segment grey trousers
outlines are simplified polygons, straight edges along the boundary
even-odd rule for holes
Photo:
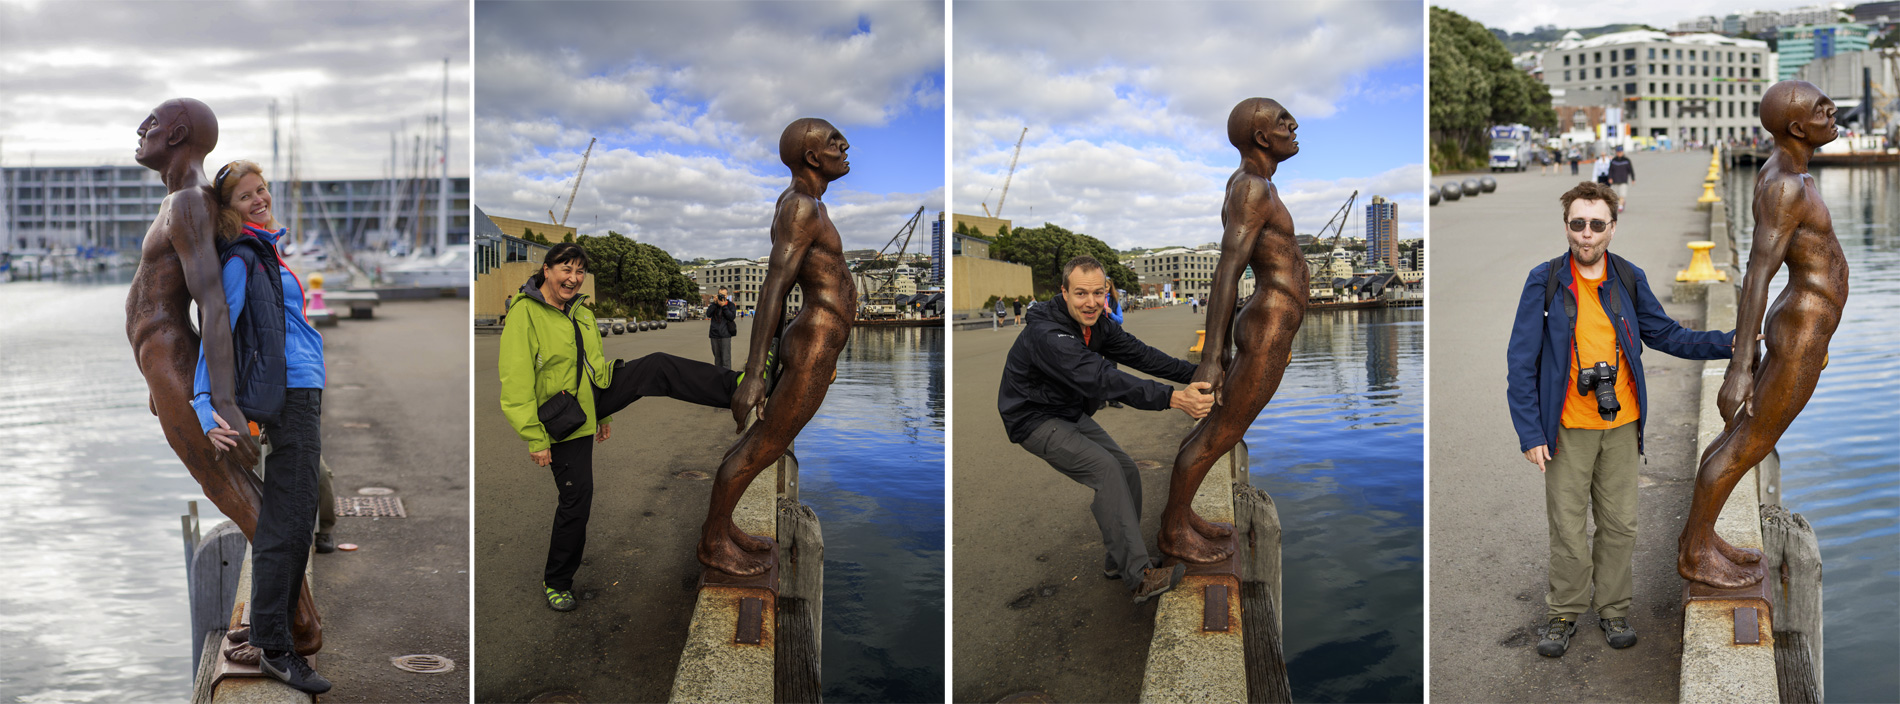
[[[1546,617],[1575,616],[1594,609],[1602,619],[1627,617],[1633,596],[1633,554],[1637,528],[1638,472],[1637,422],[1630,422],[1610,430],[1560,428],[1556,452],[1546,466],[1545,476],[1550,548]],[[1596,521],[1594,537],[1586,532],[1586,513]]]
[[[731,370],[731,337],[716,337],[709,338],[713,355],[713,364],[723,369]]]
[[[1095,495],[1090,508],[1100,530],[1107,551],[1104,566],[1119,569],[1126,587],[1132,592],[1141,584],[1144,570],[1153,564],[1147,552],[1141,528],[1142,484],[1136,463],[1092,418],[1084,416],[1077,423],[1054,419],[1043,422],[1020,445],[1071,479],[1093,490]]]

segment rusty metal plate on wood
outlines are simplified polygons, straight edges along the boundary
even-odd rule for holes
[[[760,645],[763,627],[763,599],[756,597],[742,597],[739,602],[739,613],[736,627],[735,642],[740,644]]]
[[[1226,584],[1210,584],[1204,586],[1203,603],[1203,632],[1225,632],[1229,630],[1229,590]]]
[[[386,496],[340,496],[335,498],[335,512],[337,516],[368,517],[383,517],[406,518],[406,512],[400,497]]]
[[[1740,645],[1754,645],[1760,643],[1760,630],[1758,622],[1758,613],[1756,607],[1738,607],[1733,610],[1734,638],[1734,643]]]

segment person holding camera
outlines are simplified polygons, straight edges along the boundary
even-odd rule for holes
[[[706,316],[710,320],[709,335],[715,365],[726,370],[731,370],[731,340],[736,334],[736,305],[730,300],[728,289],[721,287],[713,303],[707,307]]]
[[[1678,357],[1697,360],[1729,359],[1733,351],[1733,332],[1690,330],[1671,319],[1650,289],[1643,271],[1607,250],[1616,230],[1618,197],[1608,185],[1585,181],[1560,196],[1569,252],[1532,268],[1522,292],[1508,347],[1507,400],[1523,456],[1544,474],[1550,547],[1546,617],[1536,652],[1547,657],[1562,656],[1584,610],[1592,608],[1611,648],[1627,648],[1638,639],[1629,619],[1632,596],[1638,477],[1647,399],[1641,355],[1644,346]],[[1586,529],[1586,510],[1596,523],[1594,546]]]

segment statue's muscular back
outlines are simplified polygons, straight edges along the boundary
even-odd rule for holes
[[[1292,333],[1296,332],[1308,300],[1308,271],[1301,251],[1295,241],[1291,216],[1270,180],[1248,173],[1243,169],[1236,172],[1229,182],[1228,197],[1249,199],[1243,207],[1264,209],[1265,213],[1262,225],[1246,255],[1255,276],[1256,292],[1236,317],[1232,339],[1241,352],[1268,351],[1255,349],[1262,343],[1275,347],[1290,347]],[[1259,325],[1288,328],[1281,334],[1260,335],[1248,334],[1248,330]],[[1229,216],[1223,211],[1223,226]]]
[[[1799,188],[1799,218],[1790,236],[1784,260],[1788,273],[1787,285],[1767,314],[1766,327],[1797,322],[1783,312],[1798,314],[1817,334],[1830,335],[1838,325],[1847,296],[1848,271],[1845,256],[1832,227],[1831,217],[1810,174],[1783,171],[1779,164],[1771,161],[1763,171],[1756,190],[1756,203],[1765,203],[1778,190],[1792,186]],[[1770,345],[1778,339],[1778,335],[1769,334]]]
[[[778,207],[781,217],[774,222],[786,222],[788,231],[774,231],[774,237],[796,237],[802,235],[810,237],[801,265],[794,273],[794,283],[800,287],[805,310],[799,314],[798,321],[816,321],[816,317],[805,317],[813,313],[831,317],[845,324],[839,334],[848,333],[849,324],[855,317],[857,294],[854,282],[843,256],[841,238],[829,217],[825,204],[820,200],[788,188],[779,198]]]

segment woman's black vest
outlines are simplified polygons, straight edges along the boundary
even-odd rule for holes
[[[220,261],[228,262],[233,256],[243,261],[247,273],[243,309],[236,319],[232,334],[236,366],[236,402],[248,420],[264,423],[276,423],[284,406],[287,386],[287,322],[285,301],[278,259],[272,245],[258,237],[247,234],[231,242],[219,242]]]

